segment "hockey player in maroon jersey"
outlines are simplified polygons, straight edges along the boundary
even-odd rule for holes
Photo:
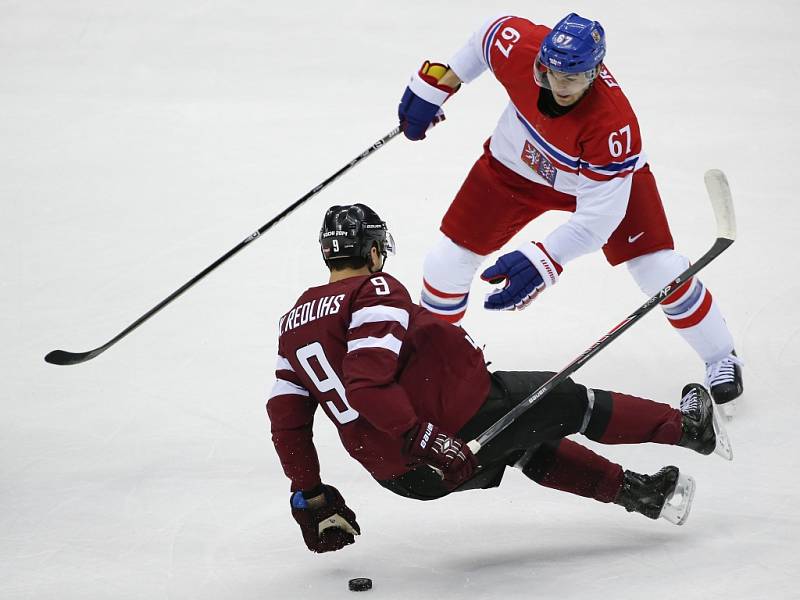
[[[319,406],[337,428],[342,445],[382,486],[405,497],[428,501],[454,492],[499,486],[506,466],[518,466],[527,477],[544,486],[619,505],[654,519],[662,517],[681,525],[687,518],[694,489],[694,481],[671,465],[650,476],[627,471],[564,436],[580,433],[603,444],[657,443],[683,446],[704,454],[716,452],[730,459],[730,446],[718,420],[709,394],[697,383],[684,387],[680,411],[662,403],[610,391],[589,389],[568,379],[474,455],[466,445],[553,375],[546,372],[488,372],[482,352],[461,328],[452,326],[411,301],[405,286],[381,269],[394,244],[384,222],[366,205],[332,206],[325,215],[319,241],[331,277],[325,285],[309,288],[280,320],[276,380],[267,405],[274,444],[291,487],[290,507],[310,551],[328,552],[352,543],[360,530],[354,514],[336,488],[323,483],[312,433],[314,414]]]
[[[624,263],[644,294],[651,296],[688,267],[688,259],[674,250],[674,244],[655,181],[644,152],[637,118],[619,84],[603,62],[606,49],[604,30],[599,23],[571,13],[552,29],[512,15],[489,19],[450,60],[448,66],[426,61],[407,86],[399,107],[399,120],[408,139],[423,139],[428,128],[443,118],[441,105],[464,84],[490,70],[508,93],[509,102],[493,133],[442,220],[440,237],[425,259],[421,304],[445,320],[458,324],[466,310],[471,281],[486,256],[500,249],[525,225],[548,210],[572,211],[573,215],[539,242],[527,242],[481,273],[484,280],[505,285],[486,296],[484,307],[491,310],[518,310],[526,307],[539,293],[556,284],[569,261],[601,248],[611,266]],[[741,363],[734,350],[734,342],[716,302],[702,283],[694,277],[662,307],[668,320],[706,363],[706,382],[715,401],[732,414],[733,400],[743,392]]]

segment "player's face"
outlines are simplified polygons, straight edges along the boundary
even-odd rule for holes
[[[558,105],[566,107],[570,106],[580,99],[591,83],[583,73],[564,73],[548,69],[546,75],[549,84],[555,100]]]

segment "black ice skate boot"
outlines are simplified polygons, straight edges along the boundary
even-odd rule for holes
[[[624,474],[622,487],[614,503],[622,506],[629,512],[637,512],[651,519],[657,519],[661,517],[677,525],[683,525],[688,518],[695,489],[695,483],[692,477],[682,474],[676,466],[668,466],[663,468],[654,475],[645,475],[626,470]]]
[[[716,453],[728,460],[732,460],[732,451],[729,439],[722,420],[717,414],[711,397],[704,387],[695,383],[686,385],[683,389],[680,404],[680,410],[683,415],[682,424],[683,433],[678,445],[688,448],[705,455]]]
[[[715,403],[722,406],[724,414],[731,418],[735,412],[735,404],[729,404],[743,393],[742,362],[734,351],[717,362],[706,364],[706,385],[710,390]]]

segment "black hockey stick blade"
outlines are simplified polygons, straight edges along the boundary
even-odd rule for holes
[[[396,127],[386,135],[312,189],[254,232],[168,296],[113,338],[101,346],[87,352],[72,352],[61,350],[55,350],[48,353],[45,357],[46,362],[56,365],[72,365],[82,363],[94,358],[108,349],[137,328],[214,270],[256,239],[297,208],[363,160],[385,145],[389,141],[401,133],[401,127]]]
[[[45,361],[51,364],[58,365],[73,365],[88,361],[100,354],[108,347],[104,346],[94,350],[83,352],[70,352],[62,350],[54,350],[48,353],[45,357]]]
[[[473,453],[477,452],[514,422],[518,417],[565,380],[593,357],[626,331],[657,305],[675,293],[683,283],[687,281],[718,256],[734,242],[736,235],[736,222],[732,198],[726,176],[719,169],[712,169],[705,173],[705,183],[712,207],[717,229],[717,237],[711,248],[699,259],[619,324],[613,328],[564,368],[498,420],[476,438],[469,442],[468,446]]]

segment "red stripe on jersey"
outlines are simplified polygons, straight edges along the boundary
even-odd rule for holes
[[[556,168],[560,171],[572,174],[579,174],[581,171],[577,168],[567,165],[559,161],[554,157],[553,157],[548,154],[555,168]]]
[[[672,320],[670,318],[670,322],[676,329],[682,329],[691,327],[697,325],[708,313],[712,304],[712,297],[710,292],[706,290],[705,296],[700,305],[693,314],[682,319]]]
[[[450,299],[453,298],[463,298],[467,293],[448,293],[440,291],[432,286],[423,278],[423,284],[427,291],[436,296],[440,298]]]
[[[601,182],[610,181],[617,178],[626,177],[630,175],[634,172],[634,167],[630,168],[611,175],[609,175],[598,173],[588,168],[583,168],[580,170],[580,174],[594,181]]]

